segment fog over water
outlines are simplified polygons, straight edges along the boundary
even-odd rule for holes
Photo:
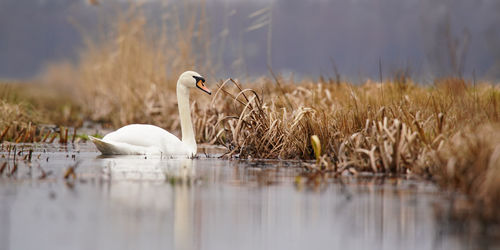
[[[268,61],[276,72],[291,73],[298,77],[323,75],[334,76],[334,64],[342,76],[355,80],[367,77],[379,78],[379,67],[382,67],[382,76],[386,78],[401,70],[408,72],[412,76],[428,82],[435,77],[462,74],[470,78],[474,70],[479,78],[500,79],[500,1],[492,0],[333,0],[283,0],[267,1],[207,0],[207,12],[214,37],[221,39],[223,29],[228,28],[222,58],[224,65],[218,72],[220,77],[244,75],[256,76],[268,73]],[[86,0],[75,1],[69,0],[0,0],[0,78],[28,78],[36,75],[43,70],[45,63],[60,60],[77,61],[78,49],[82,47],[81,35],[77,29],[75,23],[91,30],[97,26],[102,7],[112,1],[107,1],[99,7],[89,5]],[[159,15],[157,6],[162,3],[149,0],[144,5],[151,16]],[[270,9],[267,13],[251,16],[251,14],[266,7]],[[213,40],[214,52],[221,45],[218,40]],[[269,32],[271,44],[269,49]]]

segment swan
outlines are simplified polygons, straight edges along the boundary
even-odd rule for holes
[[[197,146],[191,119],[189,100],[189,92],[191,88],[198,88],[211,96],[211,92],[205,85],[205,79],[199,74],[193,71],[187,71],[181,74],[177,82],[176,89],[180,121],[181,126],[182,140],[162,128],[153,125],[143,124],[135,124],[127,125],[115,131],[109,133],[101,139],[89,136],[89,138],[103,155],[138,155],[151,154],[167,156],[184,156],[191,157],[196,155],[197,150]]]

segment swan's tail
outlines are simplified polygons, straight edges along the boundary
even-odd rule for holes
[[[161,154],[161,151],[154,147],[147,147],[132,145],[126,143],[118,142],[109,142],[92,136],[88,136],[90,140],[94,143],[98,150],[104,155],[133,155],[156,154]]]
[[[121,150],[114,145],[110,143],[104,141],[98,138],[92,136],[88,136],[90,140],[94,143],[98,150],[104,155],[109,155],[120,154],[120,152]]]

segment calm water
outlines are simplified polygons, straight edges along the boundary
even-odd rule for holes
[[[293,163],[267,162],[252,163],[201,157],[197,159],[163,159],[140,156],[103,158],[88,145],[81,144],[75,148],[39,148],[34,152],[31,167],[20,163],[13,177],[7,177],[8,168],[0,178],[0,249],[470,249],[495,247],[465,235],[445,233],[443,224],[436,219],[433,204],[443,202],[443,198],[431,184],[406,180],[371,178],[344,178],[345,186],[333,181],[318,189],[295,185],[294,177],[299,170]],[[77,163],[76,171],[77,179],[66,181],[63,177],[67,168]],[[49,176],[39,181],[42,168]],[[7,160],[2,157],[0,165]]]

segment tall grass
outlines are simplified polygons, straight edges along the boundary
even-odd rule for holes
[[[184,7],[175,5],[166,7],[162,27],[158,29],[148,28],[151,21],[142,13],[143,9],[132,3],[130,8],[126,12],[120,11],[109,21],[110,27],[96,39],[88,38],[86,46],[81,52],[80,60],[76,72],[80,101],[85,113],[90,119],[110,124],[114,127],[125,124],[134,123],[151,123],[168,128],[177,129],[175,86],[178,75],[184,71],[195,69],[208,72],[207,67],[210,58],[208,49],[204,46],[204,42],[209,42],[209,37],[202,36],[207,32],[204,18],[197,18],[199,8]]]
[[[438,184],[452,191],[459,191],[464,194],[466,194],[472,209],[465,212],[475,217],[480,214],[481,219],[496,220],[499,222],[498,208],[500,204],[500,128],[499,124],[487,123],[476,127],[469,127],[460,131],[449,139],[449,140],[441,149],[436,152],[431,163],[431,172]]]

